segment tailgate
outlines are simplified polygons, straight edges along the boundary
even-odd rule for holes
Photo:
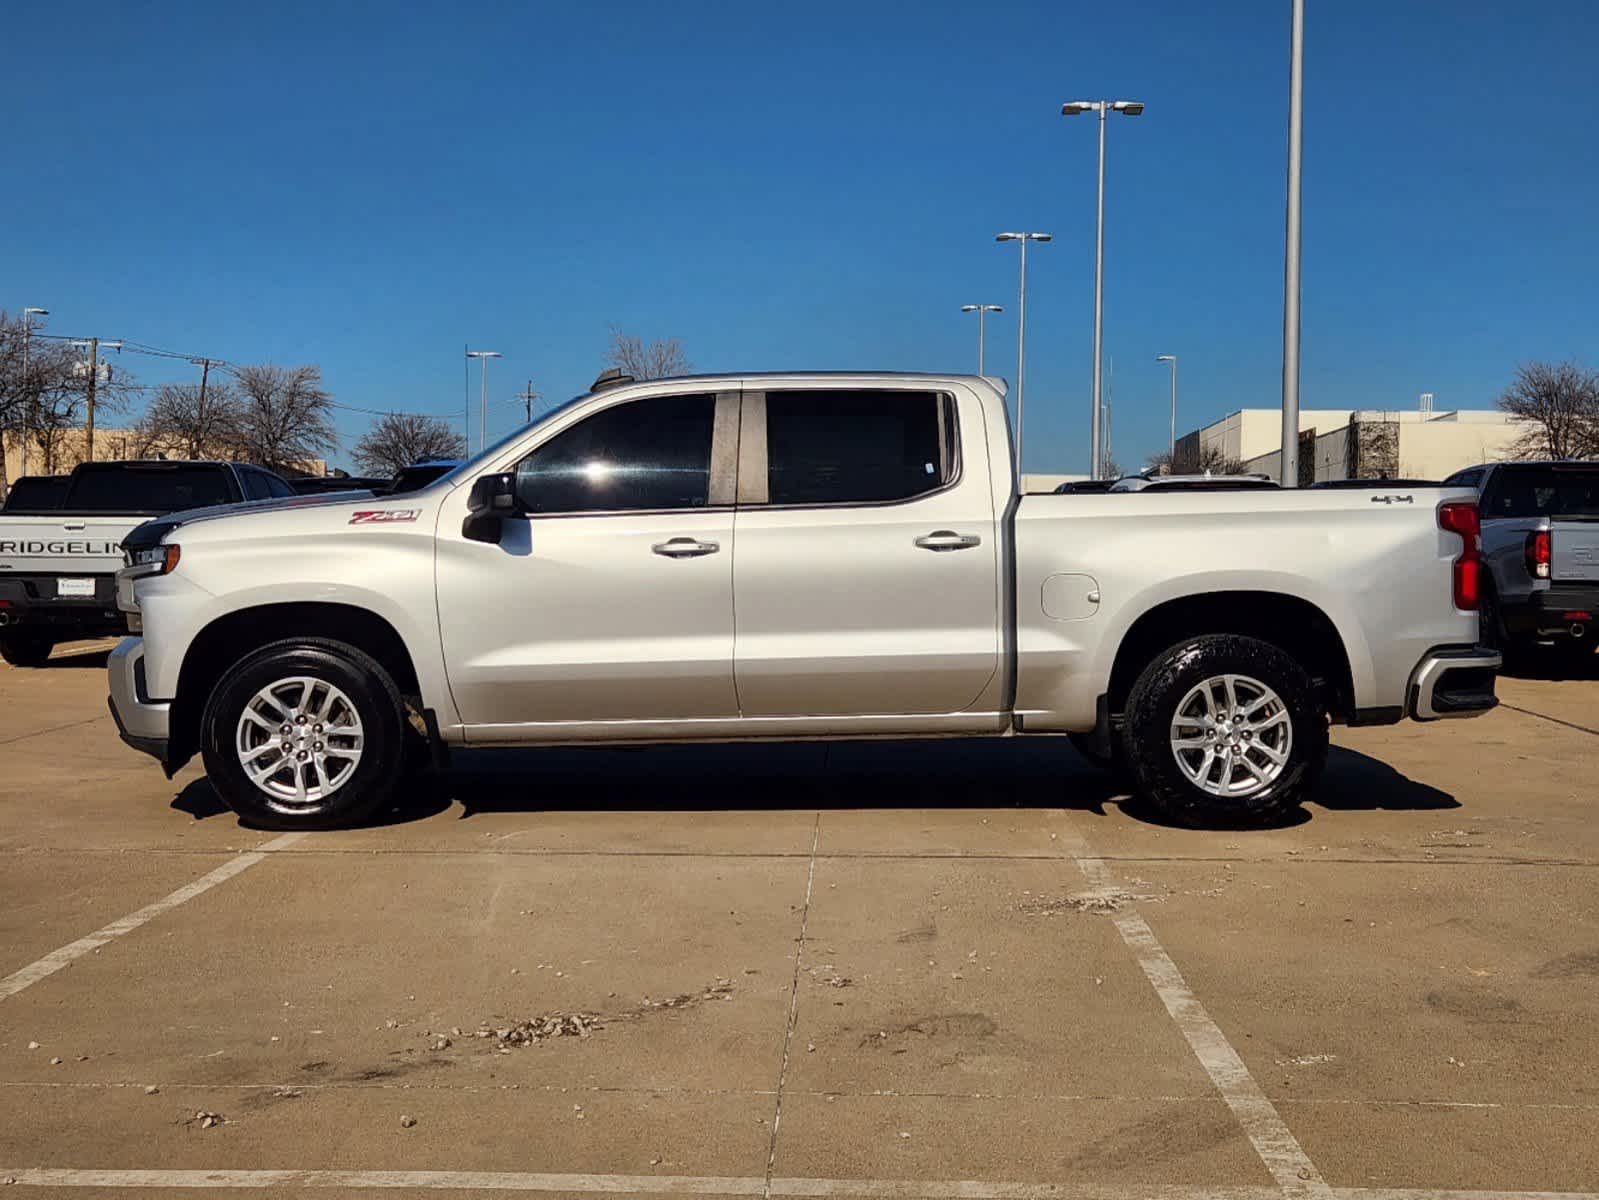
[[[145,518],[139,517],[57,515],[0,517],[0,574],[61,575],[83,576],[113,573],[121,567],[123,560],[120,541]]]
[[[1551,574],[1553,582],[1599,582],[1599,520],[1563,520],[1557,517],[1551,522]]]

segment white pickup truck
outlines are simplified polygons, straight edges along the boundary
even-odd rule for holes
[[[1363,724],[1477,714],[1492,707],[1499,654],[1477,647],[1478,519],[1471,489],[1405,486],[1386,491],[1225,491],[1019,496],[1002,383],[948,375],[798,373],[607,381],[417,492],[393,498],[341,497],[171,515],[132,534],[118,600],[141,627],[109,660],[111,705],[124,739],[174,771],[198,751],[223,798],[251,824],[306,829],[360,821],[392,795],[410,766],[453,747],[825,738],[1071,735],[1091,756],[1125,771],[1131,787],[1180,822],[1215,825],[1268,821],[1304,799],[1325,760],[1329,720]]]
[[[238,463],[206,461],[130,460],[89,462],[77,466],[68,477],[25,477],[17,482],[0,511],[0,658],[15,666],[39,666],[47,660],[55,643],[71,639],[125,634],[125,622],[115,600],[115,575],[123,563],[122,538],[153,515],[239,500],[291,497],[296,493],[281,478],[264,468]]]

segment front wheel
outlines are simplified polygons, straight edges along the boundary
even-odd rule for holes
[[[201,748],[208,775],[225,802],[248,824],[265,828],[295,830],[343,827],[363,821],[393,795],[406,760],[406,731],[402,701],[390,676],[374,659],[352,646],[325,639],[293,639],[274,643],[256,651],[225,673],[212,692],[202,717]]]
[[[1122,742],[1140,794],[1178,824],[1224,829],[1278,823],[1302,802],[1322,770],[1328,748],[1328,722],[1314,684],[1296,660],[1273,644],[1240,635],[1206,635],[1181,642],[1162,653],[1141,674],[1128,697]]]

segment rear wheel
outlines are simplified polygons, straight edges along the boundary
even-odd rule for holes
[[[1175,645],[1156,658],[1136,681],[1127,701],[1123,745],[1140,794],[1178,824],[1210,828],[1249,827],[1278,822],[1302,802],[1325,764],[1329,726],[1312,681],[1295,659],[1272,644],[1239,635],[1206,635]]]
[[[54,640],[46,634],[35,631],[14,631],[0,635],[0,659],[13,666],[33,668],[43,666],[48,659],[54,646]]]
[[[352,646],[324,639],[291,639],[262,648],[226,672],[213,691],[201,720],[201,748],[208,774],[225,802],[249,824],[276,829],[319,829],[345,826],[365,820],[394,793],[406,760],[406,729],[401,698],[390,676],[374,659]]]

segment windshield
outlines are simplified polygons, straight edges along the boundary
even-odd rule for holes
[[[1541,466],[1509,467],[1499,471],[1483,507],[1483,517],[1519,518],[1534,517],[1599,519],[1599,466],[1587,464],[1556,464]]]
[[[516,428],[462,463],[443,477],[443,481],[453,486],[475,475],[484,462],[498,456],[505,446],[520,438],[525,434],[564,412],[580,401],[587,399],[590,393],[583,393],[546,411],[536,420]]]

